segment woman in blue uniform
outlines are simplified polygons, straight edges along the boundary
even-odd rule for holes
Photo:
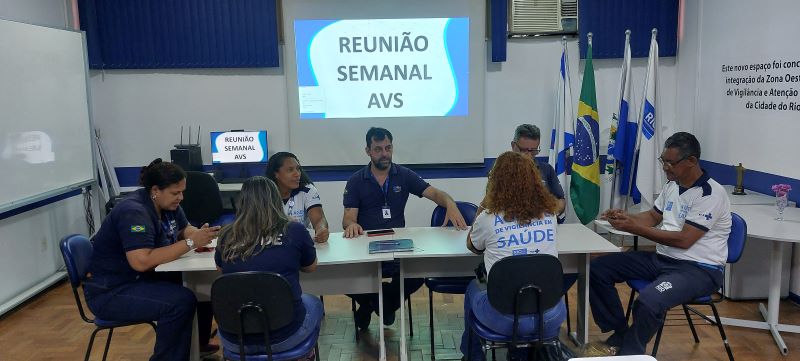
[[[319,243],[326,242],[329,236],[328,223],[322,208],[322,202],[318,191],[309,177],[300,165],[299,161],[293,153],[285,152],[278,152],[269,158],[266,171],[266,177],[273,181],[277,186],[283,201],[283,209],[290,220],[301,223],[307,228],[314,227],[314,240]]]
[[[237,205],[237,219],[221,231],[215,259],[216,263],[224,274],[237,272],[258,271],[275,272],[285,277],[291,286],[294,299],[294,317],[292,323],[270,333],[273,352],[282,352],[292,348],[308,338],[311,334],[319,329],[322,313],[322,305],[320,300],[314,296],[302,293],[299,281],[299,272],[313,272],[317,265],[316,253],[312,239],[303,225],[290,220],[283,211],[278,189],[274,183],[265,177],[253,177],[244,182]],[[245,336],[245,353],[249,354],[266,352],[263,335],[254,336]],[[238,354],[239,348],[237,335],[229,334],[220,330],[221,340],[224,348]],[[302,359],[314,359],[313,353]]]
[[[155,350],[150,360],[187,360],[189,356],[193,319],[196,306],[194,293],[175,282],[174,275],[153,272],[156,266],[172,261],[195,248],[208,245],[218,232],[218,228],[205,225],[199,229],[189,225],[180,204],[186,185],[186,175],[179,166],[157,159],[142,170],[140,183],[143,187],[120,202],[104,220],[99,231],[93,238],[94,249],[89,269],[91,275],[84,288],[87,303],[91,311],[99,318],[121,321],[157,321]]]

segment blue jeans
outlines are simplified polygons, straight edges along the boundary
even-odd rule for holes
[[[323,314],[322,302],[315,296],[307,294],[302,294],[301,299],[306,309],[305,317],[302,323],[296,332],[280,342],[271,345],[273,353],[278,353],[290,350],[311,336],[313,332],[318,332]],[[245,354],[266,354],[267,350],[262,337],[259,343],[251,344],[245,344]],[[221,332],[220,339],[223,348],[235,353],[239,352],[238,339],[227,340]]]
[[[464,310],[465,330],[463,334],[460,347],[462,354],[467,355],[469,348],[469,332],[471,332],[470,321],[470,314],[474,314],[475,318],[483,325],[495,332],[511,337],[513,332],[513,314],[503,314],[494,309],[489,303],[487,291],[481,288],[478,282],[474,280],[469,285],[465,293]],[[563,300],[543,313],[544,319],[544,339],[556,338],[566,317],[566,308]],[[518,334],[526,336],[533,335],[538,335],[538,315],[529,315],[519,317]],[[467,360],[474,361],[484,361],[484,356],[478,336],[472,335],[471,355],[468,355]],[[511,354],[525,353],[527,350],[517,350]]]
[[[102,282],[84,285],[87,305],[96,317],[104,320],[125,322],[148,321],[153,321],[157,322],[156,333],[156,341],[151,361],[161,360],[172,361],[188,360],[191,341],[193,319],[195,314],[196,300],[195,295],[188,289],[170,282],[156,281],[144,281],[141,280],[107,289]]]

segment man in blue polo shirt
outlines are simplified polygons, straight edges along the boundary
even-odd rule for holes
[[[590,267],[590,303],[595,321],[603,332],[615,331],[606,341],[609,346],[619,349],[618,355],[644,354],[646,345],[662,324],[666,310],[701,296],[707,296],[720,287],[723,280],[723,267],[727,258],[727,241],[731,228],[730,202],[724,188],[699,167],[700,144],[692,134],[680,131],[667,139],[659,160],[669,181],[664,186],[652,209],[636,214],[626,214],[623,210],[611,209],[602,214],[615,228],[644,237],[657,243],[656,252],[627,252],[599,257],[593,260]],[[615,284],[633,279],[652,281],[649,286],[641,290],[633,308],[633,323],[628,327]]]
[[[558,223],[563,223],[563,213],[566,205],[564,191],[553,168],[549,163],[538,161],[535,157],[540,153],[540,130],[537,126],[529,124],[522,124],[515,129],[514,138],[511,145],[513,151],[524,155],[532,159],[538,167],[543,182],[547,188],[558,201],[558,207],[557,211],[559,214]]]
[[[413,171],[403,166],[392,163],[393,137],[389,131],[383,128],[371,127],[366,135],[366,154],[372,159],[369,164],[351,176],[346,185],[343,198],[344,212],[343,221],[344,237],[349,238],[357,237],[368,230],[405,227],[404,211],[409,194],[424,197],[447,209],[443,226],[450,222],[460,229],[466,229],[466,223],[452,198],[446,193],[431,186]],[[383,276],[392,278],[391,282],[383,285],[384,301],[384,323],[390,326],[395,320],[395,312],[399,307],[399,265],[395,262],[385,262],[383,266]],[[362,330],[368,328],[372,311],[377,312],[378,299],[377,294],[350,295],[360,306],[356,313],[356,324]],[[422,286],[424,279],[405,279],[405,294],[406,298]]]

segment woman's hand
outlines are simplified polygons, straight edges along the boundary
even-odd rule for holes
[[[212,240],[217,237],[218,234],[221,227],[219,226],[209,227],[208,223],[205,223],[202,227],[198,229],[186,238],[191,238],[194,243],[194,247],[204,247],[211,243]]]
[[[326,243],[329,237],[329,231],[327,227],[320,227],[320,229],[316,229],[315,232],[314,241],[317,243]]]

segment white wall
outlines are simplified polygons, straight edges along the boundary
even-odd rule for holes
[[[0,221],[0,262],[0,306],[23,293],[54,274],[63,264],[58,247],[59,238],[72,233],[88,233],[84,218],[83,201],[81,196],[76,196],[29,211]],[[63,28],[67,25],[65,18],[65,2],[61,0],[0,0],[0,18],[47,26]],[[0,117],[0,124],[5,120]]]
[[[0,18],[32,24],[54,27],[64,28],[68,23],[66,15],[67,6],[70,0],[0,0]]]
[[[788,46],[799,28],[795,19],[799,5],[792,0],[774,0],[765,2],[709,0],[705,1],[681,1],[684,8],[681,25],[679,54],[677,67],[678,115],[695,133],[703,146],[703,159],[725,164],[744,163],[745,167],[764,172],[795,178],[800,165],[795,156],[797,149],[793,140],[800,131],[797,114],[778,114],[774,112],[752,112],[733,104],[736,108],[724,108],[719,105],[735,103],[725,98],[721,88],[710,83],[720,71],[719,66],[722,61],[732,64],[745,64],[763,59],[781,58],[796,59],[797,47]],[[795,247],[793,253],[790,292],[800,295],[800,247]],[[765,26],[731,26],[731,24],[761,24]],[[785,84],[777,84],[776,88],[786,88]],[[796,69],[780,73],[797,73]],[[760,88],[764,85],[757,85],[752,88]],[[752,240],[756,242],[767,242],[762,240]]]

